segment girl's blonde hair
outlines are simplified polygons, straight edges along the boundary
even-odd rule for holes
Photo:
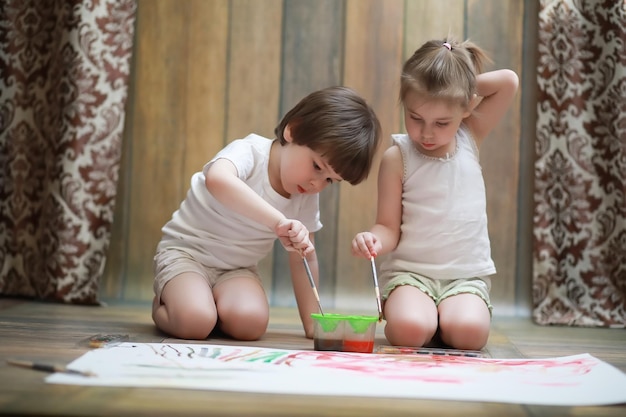
[[[484,63],[491,61],[484,51],[470,40],[459,42],[449,37],[443,40],[431,40],[423,44],[403,65],[401,79],[399,101],[404,104],[407,94],[413,92],[422,97],[440,99],[461,105],[464,109],[468,107],[476,91],[476,75],[482,72]]]

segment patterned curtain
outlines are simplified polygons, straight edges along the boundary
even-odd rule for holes
[[[626,0],[541,0],[539,16],[538,75],[538,111],[535,174],[533,317],[538,324],[559,324],[581,326],[626,327]]]
[[[118,175],[136,7],[135,0],[1,0],[0,12],[0,294],[78,304],[98,304],[99,283],[106,259],[113,216]]]

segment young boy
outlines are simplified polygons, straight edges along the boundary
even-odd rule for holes
[[[313,233],[320,229],[319,194],[327,185],[344,180],[355,185],[367,178],[380,138],[380,124],[372,108],[350,88],[330,87],[308,95],[286,114],[275,130],[276,140],[252,134],[229,144],[192,177],[191,186],[186,198],[166,225],[154,259],[155,263],[154,299],[152,317],[158,328],[175,337],[187,339],[206,339],[215,327],[234,339],[255,341],[266,332],[269,319],[269,305],[257,271],[257,263],[268,254],[277,237],[288,252],[294,292],[306,337],[313,338],[313,324],[310,314],[317,311],[317,302],[311,289],[302,260],[304,255],[317,282],[318,265],[313,243]]]

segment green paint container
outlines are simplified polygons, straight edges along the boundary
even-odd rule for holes
[[[338,351],[349,352],[372,353],[374,346],[375,332],[378,316],[345,315],[339,314],[323,314],[315,313],[311,315],[315,323],[314,334],[314,349],[321,351]]]

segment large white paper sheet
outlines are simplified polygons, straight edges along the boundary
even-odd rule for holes
[[[117,346],[90,351],[71,363],[67,368],[96,373],[92,378],[56,372],[46,378],[47,383],[101,386],[152,387],[282,394],[355,396],[496,402],[545,405],[580,406],[602,405],[626,403],[626,374],[612,366],[588,354],[546,359],[502,359],[420,355],[369,354],[293,350],[201,344],[123,343]]]

